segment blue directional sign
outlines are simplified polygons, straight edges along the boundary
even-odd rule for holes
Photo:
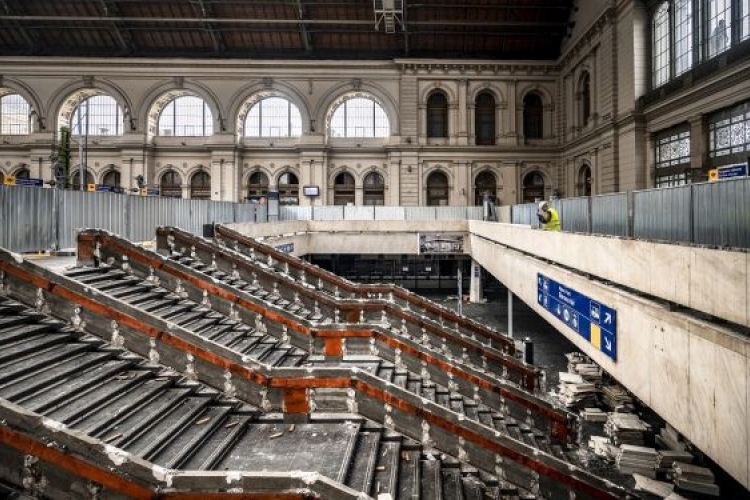
[[[733,178],[740,177],[744,177],[748,176],[748,163],[743,163],[741,164],[736,164],[718,168],[718,177],[720,180]]]
[[[616,311],[610,307],[602,304],[575,290],[539,273],[538,278],[538,304],[557,318],[607,356],[616,361],[617,351],[616,324]]]
[[[15,185],[20,186],[42,187],[44,183],[42,179],[30,178],[20,178],[16,177],[15,180]]]
[[[274,247],[277,250],[281,252],[288,253],[290,254],[294,252],[295,248],[295,246],[293,242],[291,243],[284,244]]]

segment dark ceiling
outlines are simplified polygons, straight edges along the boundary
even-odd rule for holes
[[[376,32],[373,0],[0,0],[0,55],[73,56],[121,56],[324,59],[382,59],[414,57],[551,60],[559,57],[561,42],[568,32],[573,0],[404,0],[403,24],[397,24],[394,34],[385,33],[383,22]]]

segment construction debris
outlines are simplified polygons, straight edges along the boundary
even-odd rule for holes
[[[609,419],[607,413],[602,410],[598,408],[585,408],[581,412],[581,416],[585,421],[592,422],[605,422]]]
[[[640,474],[651,479],[656,479],[656,467],[658,459],[658,453],[655,449],[639,446],[624,444],[620,448],[616,458],[616,464],[620,472],[627,474]]]
[[[612,440],[614,444],[620,446],[624,444],[643,446],[645,443],[645,434],[651,431],[650,425],[643,421],[635,414],[621,413],[610,413],[607,421],[604,427],[605,432]]]
[[[622,413],[632,413],[635,409],[633,398],[630,395],[623,387],[618,384],[610,384],[602,386],[602,400],[605,406],[611,411]]]
[[[613,462],[619,452],[618,448],[612,445],[607,437],[601,436],[591,436],[588,445],[590,449],[592,449],[595,455],[609,462]]]
[[[718,497],[720,492],[719,488],[715,483],[715,478],[713,472],[707,468],[678,462],[675,462],[672,471],[672,477],[677,488],[681,490],[698,493],[706,495]]]
[[[661,481],[657,481],[636,473],[632,475],[636,480],[635,491],[642,491],[659,497],[660,498],[666,498],[673,494],[674,486],[675,485]]]

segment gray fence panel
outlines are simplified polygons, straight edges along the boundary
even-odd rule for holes
[[[691,198],[692,186],[682,186],[672,188],[635,192],[633,197],[634,221],[634,237],[638,238],[671,241],[686,242],[691,242],[691,221],[692,203]]]
[[[537,211],[538,205],[534,203],[529,204],[513,205],[511,215],[513,224],[518,224],[529,225],[533,227],[538,227]]]
[[[697,184],[693,186],[693,235],[695,243],[708,245],[746,248],[750,248],[750,179],[739,179],[703,184]]]
[[[211,222],[216,223],[231,223],[235,222],[234,203],[215,201],[211,201],[209,208],[209,217]]]
[[[577,198],[570,198],[559,200],[561,224],[564,231],[587,233],[591,232],[590,207],[590,198],[586,197],[581,197]]]
[[[429,207],[420,206],[416,207],[405,207],[405,220],[436,220],[436,207]]]
[[[279,220],[284,221],[311,220],[313,215],[313,207],[309,206],[280,206],[280,215]]]
[[[626,237],[629,236],[628,209],[628,199],[626,193],[619,193],[615,194],[596,196],[591,199],[591,233]]]
[[[467,207],[445,206],[447,207],[435,207],[436,220],[467,220]]]
[[[313,220],[322,221],[335,221],[344,220],[344,206],[317,206],[313,208]]]
[[[245,203],[243,204],[234,204],[233,208],[234,212],[234,222],[239,223],[251,223],[255,222],[256,212],[255,208],[256,204]]]
[[[484,216],[483,207],[481,206],[474,206],[470,207],[466,207],[466,220],[483,220]]]
[[[374,220],[375,216],[375,206],[344,206],[344,219],[357,221]]]
[[[77,234],[80,229],[94,228],[107,230],[119,235],[126,236],[126,224],[128,197],[127,195],[109,193],[92,193],[67,190],[60,190],[57,194],[59,199],[58,208],[58,231],[59,245],[61,249],[75,248]]]
[[[405,220],[405,212],[404,207],[388,206],[375,206],[375,220],[396,221]]]
[[[264,223],[268,222],[268,204],[259,204],[256,208],[256,222],[260,223]]]
[[[53,249],[56,244],[56,230],[54,216],[56,208],[56,190],[32,187],[16,187],[0,186],[0,246],[15,252],[33,252],[44,250]]]

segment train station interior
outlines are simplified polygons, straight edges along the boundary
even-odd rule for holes
[[[750,500],[750,0],[0,0],[0,499],[297,500]]]

